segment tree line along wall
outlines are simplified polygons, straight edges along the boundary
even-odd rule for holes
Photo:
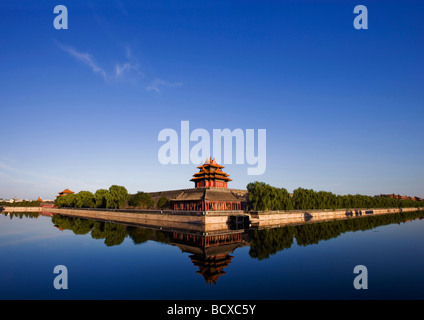
[[[139,191],[135,194],[129,194],[126,188],[122,186],[114,185],[107,189],[98,189],[94,194],[89,191],[81,191],[77,193],[58,197],[56,198],[55,203],[58,207],[77,208],[111,208],[115,209],[128,207],[139,208],[154,208],[155,206],[158,208],[168,208],[170,205],[167,197],[162,196],[157,199],[157,201],[154,201],[150,194]]]
[[[330,192],[322,191],[315,191],[311,189],[298,188],[294,190],[292,195],[284,188],[277,188],[262,182],[248,183],[247,187],[249,194],[249,204],[251,209],[259,211],[266,210],[296,210],[319,209],[333,209],[366,208],[395,208],[424,207],[424,201],[420,201],[397,199],[386,197],[361,195],[357,194],[353,195],[337,195]]]
[[[279,188],[273,187],[263,182],[251,182],[247,186],[249,209],[257,211],[268,210],[293,210],[328,209],[375,208],[393,208],[424,207],[424,201],[418,201],[376,196],[358,195],[337,195],[330,192],[322,191],[315,191],[311,189],[298,188],[294,190],[292,195],[284,188]],[[169,208],[169,199],[166,192],[162,193],[157,193],[153,198],[149,193],[139,192],[131,196],[124,187],[114,185],[107,189],[99,189],[94,194],[88,191],[81,191],[75,194],[59,197],[55,200],[55,204],[59,207],[102,208],[123,208],[127,206],[149,208]]]

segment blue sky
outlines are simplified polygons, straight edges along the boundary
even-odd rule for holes
[[[424,197],[424,145],[423,120],[424,110],[423,13],[424,5],[418,1],[153,1],[21,1],[1,0],[0,5],[0,115],[0,197],[52,198],[63,189],[94,191],[115,184],[126,186],[130,192],[192,188],[191,176],[197,171],[196,165],[161,165],[158,160],[158,132],[170,127],[179,132],[181,121],[190,121],[190,129],[267,129],[267,171],[261,176],[247,176],[247,165],[226,165],[226,171],[232,179],[231,188],[245,188],[250,181],[262,181],[291,191],[298,187],[329,191],[339,194],[364,194],[397,193]],[[355,30],[353,8],[358,4],[366,5],[368,10],[368,30]],[[59,4],[67,6],[69,29],[55,30],[53,8]]]

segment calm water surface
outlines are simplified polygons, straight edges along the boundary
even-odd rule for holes
[[[220,238],[208,239],[209,244],[205,246],[205,236],[182,230],[165,231],[62,216],[51,217],[33,214],[0,214],[0,299],[268,299],[424,299],[424,219],[424,212],[417,213],[376,216],[263,230],[240,230]],[[368,290],[356,290],[353,286],[354,275],[353,270],[356,265],[365,265],[368,270]],[[65,265],[68,270],[68,290],[56,290],[52,283],[57,275],[52,272],[56,265]]]

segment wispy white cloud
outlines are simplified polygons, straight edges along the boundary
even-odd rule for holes
[[[115,75],[119,77],[125,73],[125,72],[130,70],[132,69],[132,65],[129,63],[124,63],[123,65],[117,64],[116,63],[115,70]]]
[[[96,74],[101,75],[104,80],[108,82],[113,81],[124,81],[132,83],[138,83],[140,79],[146,77],[138,60],[133,54],[130,47],[125,45],[125,62],[116,63],[112,71],[108,72],[97,63],[91,54],[83,52],[71,46],[62,44],[56,41],[55,41],[58,47],[74,58],[87,66]],[[163,87],[175,88],[183,86],[182,82],[170,82],[159,78],[155,78],[144,88],[148,91],[153,91],[160,94]]]
[[[94,60],[92,56],[90,54],[81,52],[74,48],[70,46],[57,43],[60,49],[61,49],[69,54],[73,57],[91,68],[94,73],[101,75],[104,79],[106,81],[108,80],[108,76],[105,70],[99,66],[97,64]]]
[[[33,196],[33,193],[46,187],[49,189],[57,188],[53,193],[46,190],[42,191],[45,193],[49,193],[48,197],[50,198],[54,196],[57,190],[66,186],[72,186],[72,188],[79,190],[88,190],[86,189],[94,190],[98,189],[98,184],[91,181],[80,180],[69,176],[58,176],[44,173],[42,170],[30,170],[17,165],[12,166],[4,162],[0,161],[0,174],[2,178],[0,180],[0,196],[7,198],[11,198],[15,196],[27,198]],[[27,192],[27,196],[22,195],[23,192]]]
[[[146,87],[146,90],[149,91],[154,91],[158,93],[162,92],[160,90],[161,85],[162,86],[171,87],[180,87],[183,85],[182,82],[170,82],[157,78],[151,82],[149,86]]]
[[[0,169],[2,169],[8,171],[18,172],[18,170],[8,165],[1,161],[0,162]]]
[[[27,236],[27,234],[23,234],[22,237],[16,238],[18,239],[12,239],[7,241],[1,241],[0,246],[1,247],[9,247],[22,244],[25,243],[34,243],[34,241],[58,238],[56,237],[61,236],[71,235],[69,234],[52,233],[50,234],[45,234],[33,236]]]
[[[0,160],[1,159],[8,162],[16,162],[16,159],[11,158],[3,156],[0,156]]]
[[[141,67],[139,62],[137,58],[133,55],[129,46],[126,46],[125,50],[126,52],[126,62],[122,64],[119,64],[119,63],[115,65],[115,76],[119,78],[123,78],[122,77],[127,75],[131,72],[133,72],[137,75],[143,77],[144,77],[144,73],[141,71]]]
[[[56,41],[59,48],[66,52],[71,56],[89,67],[94,73],[102,76],[105,81],[129,79],[131,74],[139,76],[144,77],[141,67],[137,59],[133,55],[130,48],[128,46],[125,48],[126,54],[125,54],[127,62],[122,63],[116,63],[113,72],[108,72],[97,63],[91,54],[82,52],[74,47],[67,45],[61,44]]]

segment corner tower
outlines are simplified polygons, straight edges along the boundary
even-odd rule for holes
[[[193,181],[195,184],[195,188],[215,187],[218,188],[227,188],[227,183],[233,179],[230,179],[228,174],[221,170],[225,167],[220,165],[216,162],[214,158],[207,158],[204,164],[200,166],[198,166],[199,172],[195,173],[190,181]]]

